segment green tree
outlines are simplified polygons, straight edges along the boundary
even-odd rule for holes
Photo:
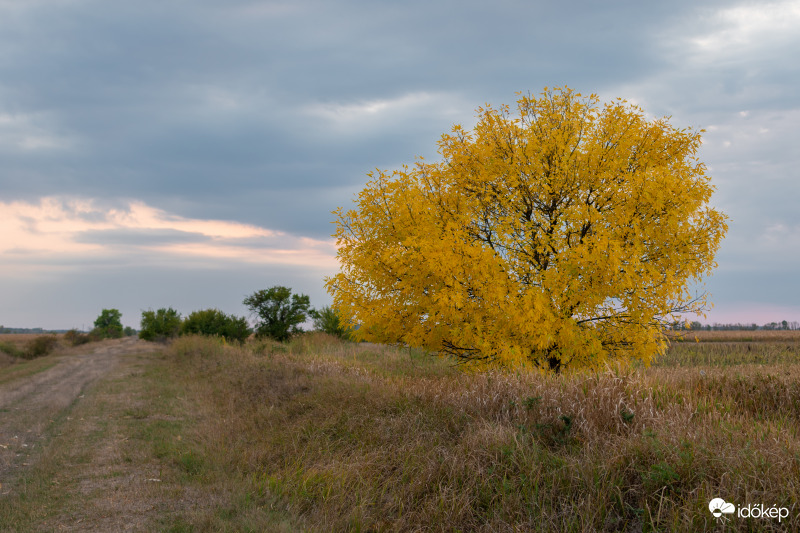
[[[337,310],[329,306],[325,306],[320,309],[312,309],[309,313],[313,320],[315,330],[324,332],[345,339],[349,340],[352,332],[352,328],[346,325],[342,320]]]
[[[96,337],[103,338],[121,338],[123,335],[123,327],[121,323],[121,312],[116,309],[103,309],[101,313],[94,322],[94,329],[92,332]]]
[[[252,331],[245,317],[238,317],[234,315],[227,315],[223,312],[217,309],[208,309],[192,312],[183,322],[181,326],[181,334],[198,334],[223,337],[229,341],[243,342],[248,338]]]
[[[142,312],[141,325],[140,327],[139,338],[150,341],[159,341],[163,342],[167,339],[176,337],[180,331],[181,323],[181,317],[179,313],[171,308],[161,308],[156,311],[150,310]]]
[[[268,289],[260,290],[245,298],[243,302],[257,319],[256,330],[256,337],[269,337],[279,341],[286,341],[293,335],[301,331],[299,325],[306,321],[310,305],[310,301],[308,295],[291,295],[291,289],[281,286],[275,286]]]

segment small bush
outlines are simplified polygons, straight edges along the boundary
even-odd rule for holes
[[[25,359],[32,359],[44,356],[50,353],[55,348],[58,343],[58,338],[54,335],[43,335],[35,338],[28,342],[25,349],[22,354],[21,357]]]
[[[193,312],[184,320],[181,326],[181,334],[199,334],[203,335],[224,337],[228,341],[244,342],[250,335],[252,331],[244,317],[238,317],[234,315],[227,315],[223,312],[217,309],[207,309]]]
[[[106,338],[109,338],[104,330],[97,328],[93,328],[87,335],[89,339],[89,342],[97,342],[102,340]]]
[[[150,341],[158,341],[163,342],[168,339],[176,337],[179,334],[181,326],[181,318],[179,313],[175,310],[171,308],[161,308],[156,311],[150,310],[142,312],[141,327],[139,334],[139,338]]]
[[[76,346],[88,343],[92,341],[90,335],[80,332],[76,329],[71,329],[64,334],[64,341],[71,346]]]

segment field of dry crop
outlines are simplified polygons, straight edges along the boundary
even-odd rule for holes
[[[690,330],[683,332],[682,338],[674,339],[680,342],[785,342],[796,343],[800,342],[800,330],[734,330],[728,331],[720,330],[716,331],[710,330]],[[677,337],[679,332],[675,332],[675,337]]]

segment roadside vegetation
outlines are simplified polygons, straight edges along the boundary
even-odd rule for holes
[[[715,529],[718,524],[707,508],[711,499],[789,507],[795,526],[800,498],[800,366],[796,341],[787,353],[765,341],[735,358],[696,356],[697,343],[676,344],[651,369],[609,368],[602,372],[559,375],[501,372],[465,373],[443,360],[412,350],[345,342],[326,334],[300,335],[287,344],[264,341],[236,347],[211,338],[181,337],[168,348],[163,363],[198,403],[197,422],[189,432],[192,449],[171,460],[179,465],[191,458],[192,481],[208,488],[220,482],[240,492],[225,516],[203,510],[180,515],[189,530],[222,530],[239,527],[244,516],[279,521],[307,531],[511,530],[564,531],[697,531]],[[726,530],[782,531],[787,526],[776,521],[737,518],[727,523]]]
[[[121,314],[117,309],[103,309],[95,321],[93,329],[87,333],[81,332],[76,329],[69,330],[62,334],[46,333],[5,333],[0,336],[0,367],[10,364],[18,360],[26,360],[38,358],[54,353],[57,349],[81,345],[106,339],[113,339],[136,334],[132,328],[124,328],[120,322]]]
[[[184,318],[173,308],[143,311],[139,336],[143,340],[164,342],[182,335],[201,335],[221,338],[229,342],[244,343],[253,333],[257,339],[269,339],[284,342],[304,331],[300,327],[310,315],[314,320],[315,328],[324,331],[330,330],[342,336],[350,330],[340,326],[337,312],[326,306],[318,311],[310,308],[310,301],[307,295],[293,294],[290,288],[282,286],[274,286],[268,289],[258,290],[243,300],[255,322],[252,329],[246,318],[227,314],[215,308],[194,311]]]
[[[5,337],[0,341],[0,352],[12,358],[25,359],[32,359],[46,355],[52,352],[60,342],[58,336],[50,334],[38,335],[16,335],[12,334],[3,336]]]

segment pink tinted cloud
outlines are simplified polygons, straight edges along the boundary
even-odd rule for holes
[[[154,256],[216,260],[233,260],[254,263],[292,265],[336,269],[335,246],[333,240],[318,240],[231,221],[195,219],[181,217],[136,201],[128,202],[123,208],[104,208],[92,199],[45,197],[34,203],[18,201],[12,202],[0,202],[0,253],[7,257],[15,256],[17,265],[27,262],[30,267],[50,263],[58,259],[82,259],[88,261],[98,258],[108,259],[135,250],[144,251]],[[97,234],[122,232],[141,235],[136,244],[112,244],[92,241]],[[148,244],[147,235],[155,231],[173,232],[177,242],[165,244],[156,240]]]
[[[789,322],[800,321],[800,306],[789,306],[772,304],[761,302],[737,302],[717,306],[706,313],[706,318],[690,318],[690,320],[697,320],[704,324],[753,324],[762,325],[785,320]]]

